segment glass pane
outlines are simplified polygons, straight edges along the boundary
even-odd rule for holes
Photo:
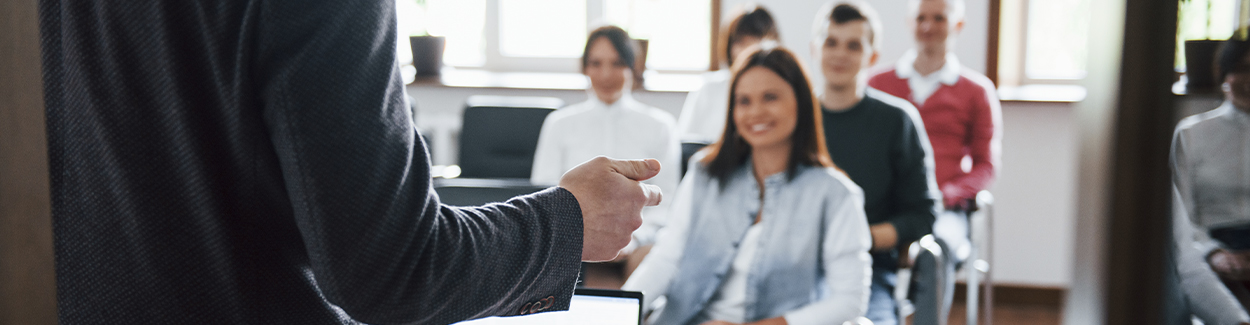
[[[486,13],[484,0],[398,0],[397,5],[398,31],[401,38],[398,45],[398,55],[401,63],[411,63],[411,52],[407,36],[427,35],[444,36],[446,40],[444,55],[444,64],[454,66],[482,66],[485,61],[485,49],[484,30]]]
[[[628,31],[633,38],[648,40],[647,68],[666,70],[706,70],[709,64],[710,50],[710,1],[706,0],[604,0],[604,19],[609,23],[620,26]]]
[[[587,33],[587,6],[585,0],[499,0],[500,52],[503,56],[520,57],[545,57],[576,58],[581,56]]]
[[[1177,70],[1184,70],[1185,65],[1184,40],[1227,40],[1232,34],[1237,15],[1234,11],[1235,0],[1190,0],[1180,4],[1177,38],[1176,66]]]
[[[1025,63],[1025,73],[1028,79],[1082,79],[1085,75],[1087,36],[1089,23],[1089,0],[1034,0],[1028,2],[1028,9]]]

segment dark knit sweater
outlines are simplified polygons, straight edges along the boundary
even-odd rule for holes
[[[823,109],[823,124],[827,146],[835,164],[863,189],[865,196],[865,211],[870,225],[887,222],[892,224],[898,232],[898,245],[906,245],[931,232],[941,197],[933,180],[933,161],[922,124],[914,108],[905,101],[870,89],[867,96],[850,109],[839,112]],[[874,254],[874,265],[879,268],[896,269],[897,249],[891,252]]]

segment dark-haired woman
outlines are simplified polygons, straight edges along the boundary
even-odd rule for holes
[[[721,34],[718,40],[718,57],[722,69],[704,74],[704,85],[698,90],[689,93],[681,111],[678,121],[678,128],[682,141],[710,143],[717,140],[722,133],[727,114],[730,73],[728,69],[738,54],[747,48],[767,40],[780,41],[778,29],[772,15],[762,6],[748,4],[735,9],[721,29]]]
[[[588,160],[601,155],[623,159],[656,158],[663,167],[659,174],[645,182],[659,186],[666,194],[675,191],[680,177],[680,144],[675,132],[675,122],[671,114],[661,109],[636,101],[630,94],[635,66],[635,54],[631,39],[625,31],[615,26],[605,26],[596,29],[589,34],[582,58],[582,71],[590,80],[587,101],[562,108],[548,115],[541,130],[532,167],[531,182],[538,184],[556,184],[565,172]],[[634,232],[634,239],[625,253],[636,247],[653,243],[655,230],[662,226],[668,202],[656,207],[648,207],[643,210],[644,226]]]
[[[1250,242],[1250,38],[1250,31],[1243,26],[1221,48],[1218,57],[1218,71],[1226,101],[1219,108],[1182,119],[1175,129],[1171,153],[1176,199],[1174,206],[1173,225],[1181,290],[1192,313],[1207,324],[1250,324]]]
[[[669,225],[661,231],[658,243],[623,288],[645,293],[647,309],[655,309],[656,297],[666,297],[666,304],[651,319],[657,324],[838,324],[859,318],[866,309],[871,273],[870,242],[861,189],[832,164],[826,150],[818,106],[803,68],[791,51],[766,45],[749,51],[734,66],[728,110],[730,118],[719,140],[692,159],[686,178],[676,194]]]

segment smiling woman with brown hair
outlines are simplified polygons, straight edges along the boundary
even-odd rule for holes
[[[871,273],[868,251],[870,244],[861,190],[831,163],[825,147],[818,106],[802,66],[791,52],[767,42],[746,51],[734,65],[728,110],[730,118],[719,141],[693,158],[686,177],[676,195],[669,224],[663,231],[651,253],[623,288],[645,293],[647,309],[656,309],[656,298],[664,296],[667,302],[652,319],[657,324],[839,324],[864,315]]]

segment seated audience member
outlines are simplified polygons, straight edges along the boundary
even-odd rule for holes
[[[761,48],[746,50],[734,65],[727,124],[719,141],[706,148],[690,162],[687,175],[676,194],[670,221],[646,260],[625,284],[624,289],[644,292],[646,310],[653,310],[657,297],[665,297],[666,303],[651,319],[657,324],[838,324],[858,318],[865,310],[871,273],[869,252],[870,242],[861,189],[833,165],[826,152],[818,107],[806,76],[793,53],[766,41]]]
[[[732,17],[722,27],[718,43],[718,56],[722,69],[704,74],[704,84],[700,89],[689,93],[678,120],[678,129],[682,141],[709,143],[716,141],[722,133],[727,117],[727,112],[730,73],[727,68],[741,51],[764,40],[779,41],[778,29],[772,16],[764,7],[748,4],[735,9],[728,17]]]
[[[1000,163],[1001,141],[1001,109],[992,82],[981,74],[962,66],[952,51],[956,37],[963,27],[964,0],[910,0],[910,23],[916,43],[916,48],[905,53],[893,68],[878,74],[870,79],[869,85],[892,95],[909,100],[918,108],[933,149],[936,181],[943,195],[943,201],[946,211],[939,214],[932,231],[943,247],[948,248],[946,274],[953,274],[955,264],[967,257],[971,250],[968,234],[966,211],[972,207],[967,206],[977,193],[991,186]],[[941,318],[945,318],[954,289],[954,277],[948,277],[944,284],[946,288]]]
[[[1227,41],[1219,52],[1218,65],[1226,100],[1219,108],[1183,119],[1175,129],[1171,153],[1174,179],[1178,197],[1176,216],[1177,265],[1181,280],[1181,287],[1192,313],[1209,324],[1233,324],[1250,322],[1246,312],[1250,291],[1250,182],[1250,43],[1242,36]]]
[[[867,88],[865,69],[877,61],[880,27],[876,12],[867,4],[857,1],[838,1],[826,6],[817,17],[814,29],[813,53],[820,61],[820,70],[826,80],[824,93],[820,97],[826,143],[832,159],[864,192],[866,213],[872,237],[873,277],[868,316],[875,324],[896,324],[898,320],[893,297],[900,249],[930,233],[938,210],[939,193],[933,180],[933,165],[928,140],[918,114],[910,102]],[[917,299],[917,321],[931,315],[921,315],[937,302],[932,299]],[[917,277],[934,276],[932,269],[917,268]]]
[[[622,159],[656,158],[664,166],[659,175],[645,182],[661,187],[661,191],[674,192],[680,179],[680,143],[675,133],[675,122],[671,114],[663,110],[636,101],[631,95],[635,55],[631,39],[625,31],[615,26],[604,26],[594,30],[589,34],[582,59],[582,71],[590,80],[589,97],[587,101],[562,108],[550,114],[544,122],[536,149],[530,180],[537,184],[555,184],[565,172],[587,160],[602,155]],[[625,253],[640,245],[649,245],[654,239],[654,232],[662,226],[667,203],[644,209],[644,225],[635,232],[634,241]]]

